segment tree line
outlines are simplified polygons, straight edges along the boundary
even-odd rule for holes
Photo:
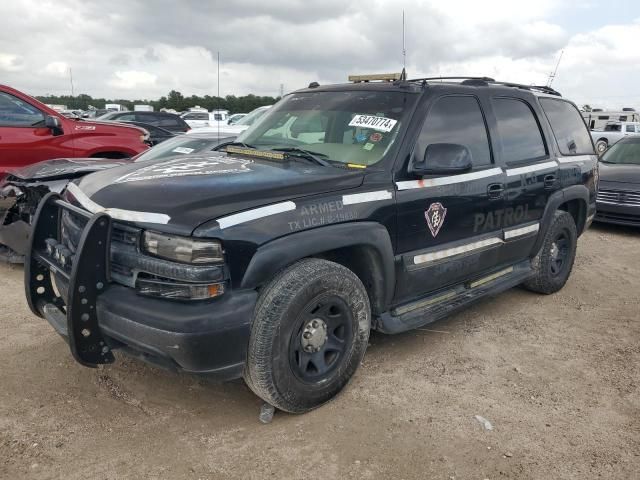
[[[87,110],[91,106],[101,110],[107,103],[122,104],[131,111],[136,104],[152,105],[156,111],[163,108],[185,111],[192,107],[199,106],[205,108],[210,111],[216,109],[223,109],[228,110],[232,113],[246,113],[260,106],[273,105],[280,97],[248,95],[242,96],[229,95],[225,97],[220,97],[207,95],[203,96],[192,95],[187,97],[183,96],[180,92],[173,90],[169,94],[156,100],[141,99],[136,100],[94,98],[86,94],[74,95],[59,95],[36,96],[39,101],[48,104],[58,104],[65,105],[70,109],[76,109]]]

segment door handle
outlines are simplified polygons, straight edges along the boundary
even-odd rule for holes
[[[544,187],[547,188],[551,188],[555,185],[557,177],[553,174],[549,174],[544,176]]]
[[[487,189],[489,199],[498,199],[503,197],[504,191],[505,189],[504,184],[498,183],[493,183],[495,184],[490,184]]]

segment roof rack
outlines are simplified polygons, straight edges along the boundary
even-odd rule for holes
[[[422,82],[423,85],[430,81],[439,81],[462,80],[461,84],[480,86],[485,85],[498,85],[529,90],[533,90],[552,95],[561,96],[559,92],[548,86],[527,85],[510,82],[495,81],[495,79],[488,77],[466,76],[445,76],[441,77],[429,77],[410,79],[406,81],[411,82]]]

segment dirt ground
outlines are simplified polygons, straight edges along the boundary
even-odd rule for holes
[[[567,286],[557,295],[541,296],[516,288],[427,328],[397,336],[373,335],[364,363],[351,383],[335,401],[301,417],[278,412],[269,426],[257,421],[261,403],[241,382],[217,385],[192,377],[165,372],[121,356],[115,366],[87,370],[74,362],[66,345],[47,323],[30,314],[23,297],[22,268],[0,265],[0,479],[70,479],[265,479],[361,478],[366,479],[639,479],[640,472],[640,231],[596,225],[580,239],[576,266]],[[485,430],[475,415],[488,419],[494,430]]]

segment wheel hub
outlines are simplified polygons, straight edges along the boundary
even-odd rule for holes
[[[326,342],[328,337],[326,323],[321,319],[317,318],[307,322],[304,327],[301,340],[302,347],[305,352],[311,353],[320,351],[320,350]]]
[[[559,253],[559,249],[558,246],[555,242],[551,245],[550,254],[551,256],[554,260],[558,258]]]

